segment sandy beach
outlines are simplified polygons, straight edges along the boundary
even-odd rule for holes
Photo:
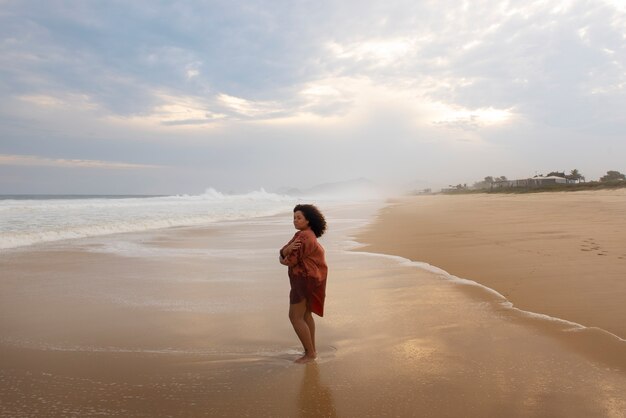
[[[589,327],[599,328],[626,339],[626,241],[626,190],[563,193],[509,194],[450,195],[422,196],[397,200],[382,211],[377,221],[360,239],[371,244],[364,250],[397,255],[436,266],[458,277],[474,280],[499,292],[520,309],[564,319]]]
[[[330,270],[325,318],[317,318],[319,361],[304,366],[292,363],[301,351],[287,318],[288,282],[285,269],[278,263],[276,250],[294,234],[289,215],[189,228],[180,228],[69,241],[0,254],[0,416],[130,416],[379,417],[383,416],[482,417],[623,417],[626,406],[626,372],[621,366],[625,348],[613,339],[607,344],[613,352],[608,362],[564,342],[571,334],[602,343],[604,335],[585,334],[571,324],[527,316],[506,307],[500,298],[480,287],[457,281],[401,258],[372,253],[374,247],[356,248],[354,241],[376,212],[377,206],[353,205],[327,212],[330,230],[320,241],[325,247]],[[419,202],[415,199],[402,200],[385,210],[368,229],[368,241],[401,256],[402,244],[414,241],[397,231],[395,248],[375,230],[389,231],[389,214]]]

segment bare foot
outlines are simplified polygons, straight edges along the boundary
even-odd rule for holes
[[[317,357],[316,354],[317,353],[310,354],[306,353],[308,354],[305,354],[301,357],[295,360],[294,363],[301,364],[307,363],[310,362],[315,361]]]

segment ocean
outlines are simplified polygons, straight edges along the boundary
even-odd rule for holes
[[[244,194],[225,194],[209,188],[203,194],[195,195],[151,196],[79,195],[8,195],[0,196],[0,249],[17,248],[47,242],[90,237],[117,233],[146,231],[170,227],[190,226],[275,215],[281,212],[288,211],[303,198],[266,192],[264,189]],[[316,200],[328,201],[332,199],[322,197]]]

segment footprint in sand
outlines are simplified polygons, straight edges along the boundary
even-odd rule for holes
[[[587,252],[592,251],[597,252],[596,254],[600,256],[602,256],[607,255],[607,251],[603,250],[601,246],[592,238],[588,238],[588,239],[583,240],[583,244],[581,246],[581,251],[585,251]]]
[[[592,239],[591,238],[583,240],[583,244],[581,246],[581,251],[594,251],[599,249],[596,242]]]

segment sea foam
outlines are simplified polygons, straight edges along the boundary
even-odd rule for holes
[[[262,189],[244,194],[225,194],[209,187],[202,195],[180,195],[156,197],[91,197],[38,198],[0,199],[0,249],[21,247],[46,242],[95,236],[117,233],[143,231],[178,226],[192,226],[224,221],[244,219],[273,215],[289,211],[299,198],[291,196],[270,193]]]

